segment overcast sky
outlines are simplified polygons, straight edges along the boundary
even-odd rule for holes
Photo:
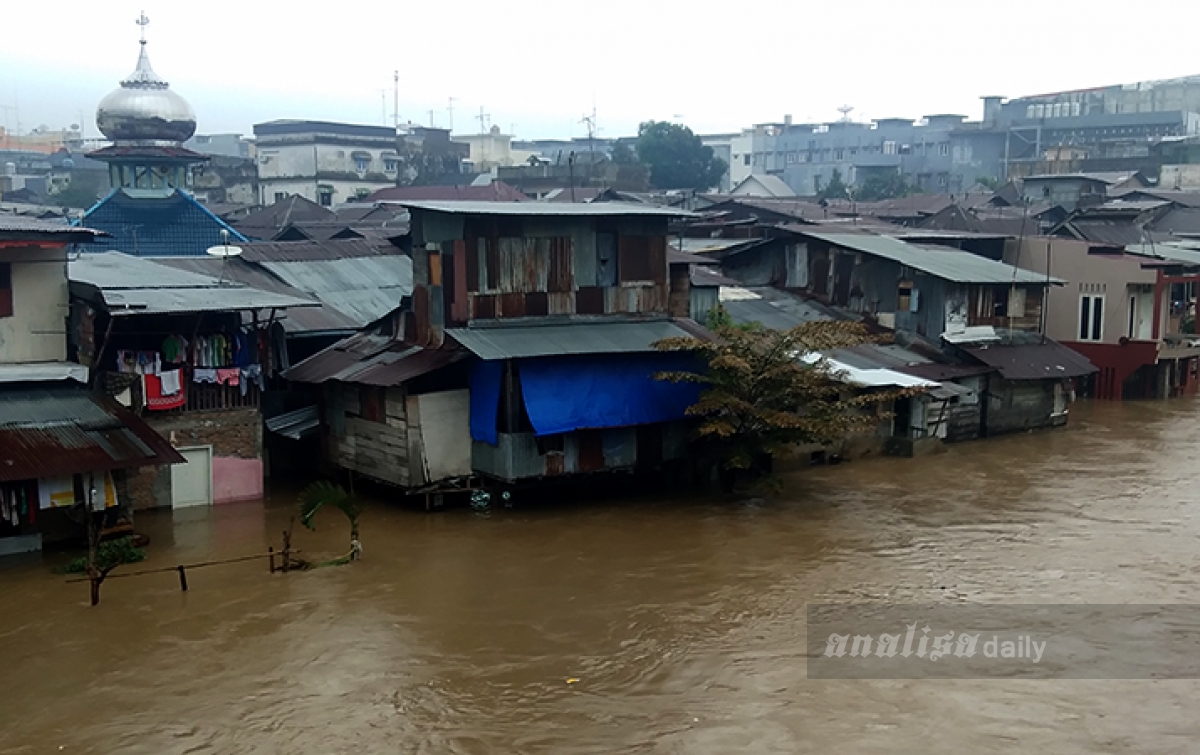
[[[452,96],[454,132],[478,131],[480,107],[499,126],[524,138],[584,136],[580,119],[595,106],[601,136],[631,135],[643,119],[679,120],[699,132],[731,131],[791,114],[798,121],[835,121],[839,105],[852,105],[854,119],[956,112],[978,119],[981,94],[1014,96],[1200,73],[1200,64],[1189,41],[1172,42],[1173,31],[1200,29],[1200,1],[1168,0],[1143,5],[1070,0],[1009,4],[971,0],[776,0],[772,2],[705,2],[701,0],[459,0],[433,3],[381,0],[311,3],[253,0],[59,0],[50,6],[27,2],[6,3],[0,57],[0,126],[64,126],[84,120],[88,135],[95,135],[94,106],[136,65],[139,11],[151,18],[147,36],[153,67],[196,108],[200,133],[251,132],[253,123],[280,118],[307,118],[378,124],[391,117],[393,70],[400,71],[399,110],[401,120],[446,126]]]

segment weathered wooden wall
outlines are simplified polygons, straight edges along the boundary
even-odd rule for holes
[[[408,425],[404,389],[400,387],[384,388],[338,383],[326,384],[324,402],[325,424],[329,429],[325,445],[326,460],[333,465],[379,481],[408,487],[410,481]]]

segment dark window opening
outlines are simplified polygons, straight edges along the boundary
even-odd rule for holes
[[[14,315],[13,292],[11,278],[11,263],[0,263],[0,317],[10,317]]]

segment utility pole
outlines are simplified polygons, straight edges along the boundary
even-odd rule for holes
[[[380,94],[381,98],[381,124],[386,126],[387,122],[386,103],[386,88],[381,88],[377,90]]]
[[[435,128],[435,123],[434,116],[435,112],[432,108],[428,111],[429,117],[429,124],[430,128]]]
[[[398,96],[399,76],[399,72],[397,68],[394,72],[393,103],[393,125],[398,130],[399,121],[398,110]]]

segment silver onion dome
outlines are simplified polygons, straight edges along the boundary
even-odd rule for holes
[[[146,51],[146,43],[143,39],[136,70],[121,83],[120,87],[103,98],[97,108],[96,120],[98,128],[105,137],[113,141],[162,142],[181,143],[190,138],[196,131],[196,119],[193,109],[185,99],[169,89],[169,85],[152,70]]]

